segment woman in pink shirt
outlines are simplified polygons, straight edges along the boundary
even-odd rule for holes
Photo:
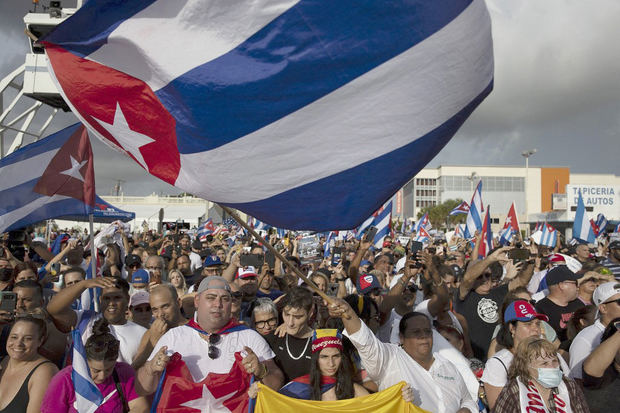
[[[103,318],[94,323],[92,336],[86,341],[85,350],[88,365],[92,379],[104,398],[103,402],[96,411],[97,413],[128,412],[148,412],[149,405],[146,399],[137,395],[134,389],[135,373],[131,366],[125,363],[116,361],[118,356],[119,348],[119,342],[110,332],[107,321]],[[45,413],[70,412],[78,412],[74,407],[75,393],[72,377],[73,366],[68,366],[54,376],[48,387],[41,406],[41,412]]]

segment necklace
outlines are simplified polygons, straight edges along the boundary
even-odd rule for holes
[[[299,360],[305,353],[311,340],[312,336],[308,337],[304,348],[298,357],[294,357],[291,353],[289,348],[289,344],[288,340],[289,334],[286,334],[286,341],[285,339],[287,352],[290,358],[294,360]]]

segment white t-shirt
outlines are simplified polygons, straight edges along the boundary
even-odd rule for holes
[[[131,364],[137,352],[143,335],[147,329],[129,320],[123,325],[109,325],[110,330],[112,335],[119,340],[119,354],[117,361]],[[101,318],[103,314],[82,310],[76,311],[77,319],[77,326],[79,326],[83,318],[88,317],[89,319],[84,329],[82,329],[82,340],[85,345],[87,340],[92,334],[92,328],[95,322]]]
[[[194,329],[185,325],[170,329],[159,339],[148,359],[151,360],[163,345],[168,347],[167,354],[171,355],[177,352],[181,354],[195,382],[202,381],[210,372],[222,374],[229,373],[235,361],[235,352],[241,352],[245,357],[244,346],[250,347],[261,361],[272,359],[276,356],[261,335],[252,329],[248,329],[221,335],[220,341],[215,345],[220,351],[220,356],[215,359],[209,358],[208,353],[209,343]]]
[[[428,309],[428,305],[431,299],[427,299],[415,306],[414,311],[423,313],[432,320],[436,320],[436,317],[433,317]],[[457,329],[462,335],[464,332],[460,322],[456,316],[450,311],[448,311],[448,315],[449,315],[452,321],[453,327]]]
[[[585,328],[579,332],[572,342],[569,350],[570,358],[570,377],[574,379],[581,379],[583,375],[582,369],[583,363],[592,351],[600,344],[600,340],[605,328],[599,319],[597,319],[594,324]]]
[[[192,251],[189,255],[190,261],[190,268],[192,273],[203,266],[203,262],[199,254],[196,253]]]
[[[464,407],[468,409],[473,413],[477,413],[478,409],[460,373],[452,363],[438,354],[433,352],[435,360],[428,371],[417,363],[398,345],[382,343],[362,321],[360,330],[354,334],[345,333],[358,350],[363,365],[371,379],[377,383],[379,390],[383,390],[402,381],[409,383],[414,390],[414,404],[431,412],[438,413],[452,413]]]

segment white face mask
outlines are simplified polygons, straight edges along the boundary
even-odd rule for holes
[[[538,376],[537,381],[542,385],[547,388],[557,388],[562,381],[563,374],[562,371],[558,368],[537,368]]]

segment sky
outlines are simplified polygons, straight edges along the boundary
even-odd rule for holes
[[[428,167],[443,165],[524,165],[523,151],[536,148],[538,152],[530,158],[530,166],[568,166],[573,173],[603,173],[620,175],[620,26],[617,22],[620,15],[620,0],[522,0],[518,1],[486,0],[492,18],[495,63],[494,90],[472,115],[455,136],[430,163]],[[94,139],[93,144],[97,191],[101,195],[110,195],[117,180],[121,180],[125,195],[147,195],[151,193],[177,194],[179,190],[149,175],[132,160]],[[24,33],[23,16],[33,6],[29,0],[1,0],[0,5],[0,78],[5,76],[23,63],[28,46]],[[54,132],[77,121],[70,113],[57,117],[47,132]],[[67,7],[76,2],[63,1]],[[4,105],[9,103],[5,96]]]

